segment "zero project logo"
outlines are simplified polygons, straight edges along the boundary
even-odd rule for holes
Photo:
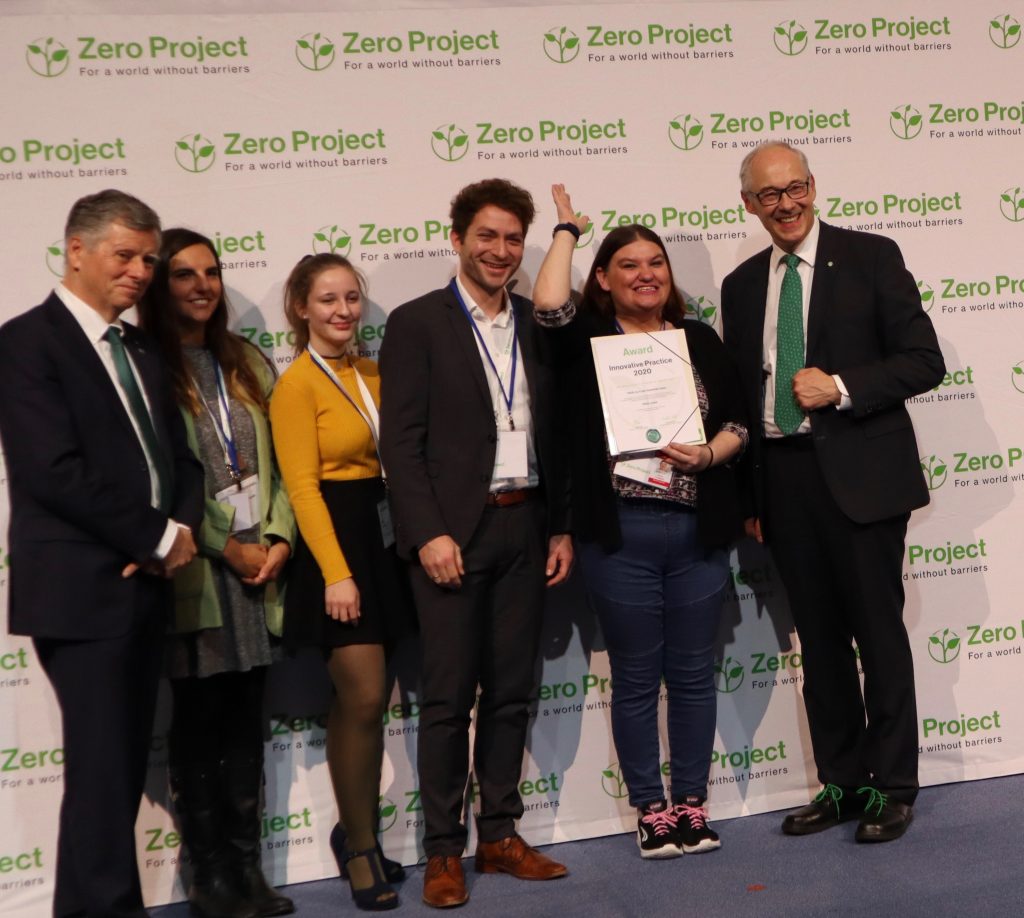
[[[216,159],[216,148],[214,143],[200,133],[186,134],[175,142],[175,160],[183,170],[193,173],[201,173],[207,171],[213,166]]]
[[[680,150],[689,151],[698,148],[704,139],[704,128],[701,122],[695,117],[689,114],[679,114],[669,122],[668,136],[673,146]]]
[[[612,763],[606,769],[602,770],[602,780],[601,778],[602,789],[605,794],[615,799],[622,799],[628,796],[628,791],[618,763]]]
[[[922,470],[925,476],[928,489],[932,491],[936,490],[944,484],[948,475],[948,465],[942,458],[936,455],[922,456],[920,462]]]
[[[952,662],[959,656],[961,640],[957,633],[948,628],[944,628],[940,631],[938,630],[928,637],[928,651],[931,658],[936,662],[942,664],[947,664]]]
[[[712,301],[702,295],[696,298],[690,297],[685,297],[685,315],[690,318],[706,324],[714,324],[717,308]]]
[[[336,54],[336,48],[334,43],[331,39],[319,32],[307,33],[296,40],[295,55],[296,59],[304,69],[317,72],[327,69],[334,62]]]
[[[315,254],[336,254],[347,258],[351,252],[352,244],[351,234],[344,229],[339,228],[339,224],[328,224],[321,227],[314,232],[312,246]]]
[[[1011,367],[1011,382],[1015,390],[1024,395],[1024,360]]]
[[[715,675],[715,688],[720,693],[731,693],[740,688],[743,683],[745,675],[745,669],[744,665],[729,655],[721,661],[715,663],[714,669]]]
[[[398,813],[398,806],[388,798],[383,796],[379,796],[378,801],[378,820],[381,833],[385,832],[391,828],[396,822]]]
[[[1021,24],[1013,17],[1008,14],[992,18],[989,24],[989,38],[998,48],[1006,50],[1015,47],[1021,40]]]
[[[469,136],[462,128],[453,123],[440,125],[432,131],[431,140],[431,147],[433,152],[438,158],[447,162],[455,162],[461,160],[469,150]]]
[[[917,284],[925,312],[929,312],[934,304],[934,290],[929,284],[924,281],[918,281]]]
[[[1022,196],[1022,186],[1015,186],[1017,187],[1008,188],[1000,195],[1000,209],[1003,217],[1012,222],[1019,222],[1024,221],[1024,196]]]
[[[26,51],[26,60],[29,67],[35,74],[48,78],[55,77],[64,73],[69,65],[70,59],[69,51],[63,44],[52,37],[40,37],[28,44]]]
[[[64,271],[64,239],[62,238],[55,241],[47,247],[46,254],[46,266],[51,273],[58,277],[63,277]]]
[[[555,63],[564,64],[573,61],[578,55],[580,51],[580,40],[576,33],[563,26],[550,29],[544,34],[543,49],[546,56]]]
[[[774,27],[773,41],[776,48],[779,52],[787,56],[796,56],[806,49],[808,40],[808,32],[801,23],[794,19],[782,21]]]
[[[918,109],[909,104],[901,107],[896,107],[891,111],[889,125],[893,134],[900,139],[905,140],[915,139],[921,132],[923,127],[923,117]]]

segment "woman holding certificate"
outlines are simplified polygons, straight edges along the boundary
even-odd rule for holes
[[[263,698],[266,669],[279,654],[282,613],[282,573],[294,540],[294,518],[274,460],[267,410],[275,373],[256,347],[228,331],[228,310],[217,253],[210,239],[186,228],[165,230],[153,282],[138,307],[141,324],[157,344],[170,373],[191,449],[204,465],[206,493],[204,516],[197,537],[199,555],[174,578],[175,615],[166,650],[173,702],[168,748],[171,795],[193,869],[188,894],[193,914],[207,916],[271,916],[294,912],[293,902],[268,886],[260,868],[264,733]]]
[[[382,724],[386,701],[386,652],[411,619],[411,604],[404,572],[393,547],[393,537],[377,447],[379,376],[375,362],[358,356],[356,335],[365,293],[362,279],[347,260],[333,253],[307,256],[292,270],[285,287],[285,311],[296,337],[296,359],[277,383],[270,406],[274,440],[301,534],[290,575],[283,636],[288,647],[312,646],[322,649],[335,691],[327,722],[327,758],[340,819],[330,839],[343,877],[348,876],[355,905],[365,910],[385,910],[398,906],[398,897],[391,884],[405,877],[400,865],[383,857],[377,838],[379,788],[383,749]]]
[[[714,645],[729,571],[727,546],[742,528],[731,462],[745,447],[747,433],[738,382],[724,347],[711,326],[684,320],[685,307],[660,236],[641,225],[617,227],[606,237],[597,252],[577,306],[571,292],[571,262],[577,240],[590,219],[576,216],[563,185],[552,188],[559,222],[534,287],[535,316],[557,344],[571,453],[574,532],[587,588],[602,625],[612,673],[612,730],[631,805],[638,809],[637,841],[642,858],[663,858],[718,849],[721,841],[709,824],[705,802],[715,728]],[[611,455],[613,413],[646,412],[660,391],[692,392],[701,423],[689,426],[688,443],[664,437],[652,426],[647,432],[651,447],[643,454]],[[649,399],[635,386],[608,393],[594,362],[618,340],[620,360],[601,367],[618,373],[664,375],[669,356],[685,369],[674,391],[665,379],[648,388]],[[668,799],[663,785],[657,721],[661,680],[667,685],[671,791]]]

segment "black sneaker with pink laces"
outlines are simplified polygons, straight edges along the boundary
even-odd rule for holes
[[[687,854],[703,853],[715,850],[722,846],[718,835],[710,826],[705,801],[698,797],[687,797],[684,802],[674,804],[669,811],[670,818],[674,824],[673,833],[682,851]]]
[[[662,800],[644,807],[638,810],[637,841],[641,857],[645,859],[657,859],[678,857],[682,855],[676,832],[676,822],[666,802]]]

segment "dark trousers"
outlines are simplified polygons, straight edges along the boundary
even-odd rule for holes
[[[536,690],[536,665],[542,622],[545,575],[544,509],[541,500],[530,500],[514,507],[485,509],[479,527],[462,554],[465,571],[460,589],[438,588],[416,564],[411,568],[411,580],[420,622],[423,652],[420,726],[418,740],[418,773],[426,828],[423,847],[428,855],[462,855],[468,833],[461,819],[469,768],[468,732],[474,703],[478,703],[472,765],[478,785],[478,832],[482,841],[496,841],[511,835],[524,810],[519,790],[530,703]]]
[[[93,641],[74,641],[40,638],[33,640],[40,662],[54,689],[62,715],[64,754],[64,791],[61,805],[53,914],[57,918],[136,918],[145,917],[136,857],[135,824],[144,787],[161,663],[165,622],[163,600],[159,599],[137,614],[132,632],[118,638]]]
[[[870,785],[902,802],[913,803],[918,789],[918,735],[912,652],[903,619],[902,565],[908,513],[869,524],[854,523],[837,507],[821,475],[811,437],[764,443],[765,495],[765,536],[787,592],[803,655],[803,692],[819,781],[850,789]],[[857,652],[864,675],[863,693],[859,679]]]

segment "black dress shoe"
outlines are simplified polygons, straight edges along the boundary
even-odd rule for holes
[[[898,839],[905,833],[913,817],[911,805],[902,802],[890,800],[887,796],[872,789],[872,796],[861,820],[855,835],[855,840],[862,843],[885,842]]]
[[[809,835],[826,830],[847,821],[859,818],[864,814],[863,801],[855,794],[828,783],[811,803],[787,815],[783,820],[782,829],[784,834],[795,836]]]

